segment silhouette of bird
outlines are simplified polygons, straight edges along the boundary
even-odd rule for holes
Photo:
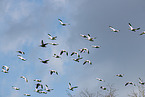
[[[48,59],[44,60],[43,60],[40,58],[37,59],[41,60],[39,61],[46,64],[49,60]]]
[[[92,64],[93,63],[89,60],[85,60],[83,64],[83,65],[87,63],[88,62],[91,66]]]
[[[38,82],[42,82],[41,81],[40,79],[34,79],[34,81]]]
[[[134,31],[141,29],[139,28],[133,28],[131,24],[129,23],[130,30],[136,32]]]
[[[58,76],[58,72],[55,70],[50,70],[50,75],[53,75],[51,74],[56,73]]]
[[[75,54],[79,57],[80,57],[79,53],[77,52],[73,52],[72,51],[71,56]]]
[[[89,33],[87,36],[87,40],[91,41],[95,41],[93,40],[97,38],[95,37],[91,37]]]
[[[80,36],[83,36],[81,37],[87,38],[87,35],[80,34]]]
[[[43,85],[39,83],[37,83],[35,88],[36,90],[40,87],[42,89],[38,89],[41,90],[43,89]]]
[[[54,40],[56,40],[57,36],[53,37],[49,34],[48,33],[49,39]]]
[[[121,31],[114,28],[111,26],[108,27],[112,30],[110,31],[116,32],[118,32]]]
[[[63,25],[61,26],[71,25],[67,23],[63,23],[61,19],[58,19],[61,25]]]
[[[24,82],[28,82],[28,79],[26,77],[22,76],[19,78],[22,78],[26,81]]]
[[[142,85],[144,85],[145,83],[145,81],[144,83],[140,77],[139,79],[139,83]]]
[[[132,82],[128,82],[124,85],[127,86],[129,84],[134,85],[134,86],[136,85]]]
[[[47,47],[45,46],[49,43],[44,43],[42,39],[41,41],[41,43],[40,47]]]
[[[52,57],[58,58],[62,58],[58,55],[54,54],[55,55]]]
[[[144,35],[145,33],[145,31],[144,31],[139,35]]]
[[[79,49],[80,53],[87,51],[88,55],[89,54],[89,50],[86,48],[81,48],[83,49]]]
[[[60,45],[57,43],[48,43],[48,44],[56,46],[56,45]]]
[[[4,70],[9,71],[9,67],[7,66],[2,66],[2,69],[6,69]]]
[[[19,58],[20,59],[24,61],[25,61],[27,60],[20,55],[17,55]]]
[[[72,91],[73,91],[74,88],[78,88],[78,86],[76,86],[72,87],[70,82],[69,84],[69,88],[68,89]]]
[[[25,52],[21,51],[16,51],[21,54],[25,54]]]
[[[55,89],[49,89],[47,84],[46,86],[45,84],[45,90],[49,92],[53,90]]]
[[[82,59],[82,56],[81,58],[73,59],[74,61],[79,62],[80,59]]]
[[[61,50],[60,55],[61,55],[65,52],[68,57],[68,52],[65,50]]]
[[[98,78],[95,78],[99,81],[101,81],[106,82],[102,79]]]
[[[24,96],[32,96],[30,94],[26,94],[25,92]]]
[[[115,76],[122,77],[125,75],[123,74],[118,74]]]
[[[8,71],[4,69],[3,68],[1,72],[8,73]]]
[[[100,48],[102,46],[98,46],[92,45],[92,48]]]
[[[16,90],[20,90],[20,88],[13,86],[11,87]]]
[[[106,90],[106,88],[102,86],[100,88],[104,90]]]

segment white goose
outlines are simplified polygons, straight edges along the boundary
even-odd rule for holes
[[[74,88],[78,88],[78,86],[76,86],[72,87],[70,82],[69,84],[69,88],[68,89],[72,91],[73,91]]]
[[[57,36],[53,37],[49,34],[48,33],[49,39],[54,40],[56,40]]]
[[[112,30],[110,31],[116,32],[118,32],[121,31],[114,28],[111,26],[108,27]]]
[[[22,76],[19,78],[22,78],[26,81],[24,82],[28,82],[28,79],[26,77]]]
[[[58,19],[61,25],[63,25],[61,26],[71,25],[67,23],[63,23],[61,19]]]
[[[134,31],[141,29],[139,28],[133,28],[131,24],[129,23],[130,30],[136,32]]]

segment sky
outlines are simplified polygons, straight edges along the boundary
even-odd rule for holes
[[[145,81],[145,73],[144,69],[145,67],[144,63],[145,51],[144,52],[145,47],[144,43],[145,39],[145,35],[140,35],[145,29],[145,21],[144,19],[145,15],[145,11],[144,0],[91,0],[93,1],[87,0],[38,0],[13,0],[9,1],[5,0],[0,0],[0,60],[1,67],[5,65],[10,67],[9,73],[0,72],[1,79],[0,88],[0,97],[23,97],[25,93],[31,94],[32,97],[47,97],[45,96],[54,97],[68,97],[67,92],[78,97],[80,92],[86,89],[94,93],[98,92],[105,94],[109,91],[104,91],[100,89],[100,86],[103,86],[107,88],[107,84],[113,84],[113,86],[117,91],[117,97],[127,97],[129,93],[133,90],[137,91],[137,87],[129,85],[128,86],[124,86],[126,82],[130,81],[136,84],[140,84],[138,82],[139,77]],[[45,94],[41,94],[34,92],[36,83],[33,79],[41,79],[43,85],[47,84],[49,87],[55,89],[49,93]],[[84,58],[79,62],[75,62],[73,59],[78,57],[70,55],[74,51],[80,52],[77,50],[84,48],[88,48],[91,54],[83,53],[79,54]],[[53,58],[53,54],[59,55],[61,50],[69,51],[69,56],[62,54],[60,59]],[[15,51],[19,50],[24,51],[26,55],[21,55],[28,60],[24,61],[17,58],[18,53]],[[93,37],[96,37],[93,42],[89,41],[79,35],[81,34],[85,35],[89,34]],[[44,48],[40,47],[41,41],[42,40],[46,43],[57,43],[60,45],[54,46],[49,44]],[[73,86],[78,86],[78,88],[73,91],[68,90],[68,85],[69,81]],[[134,28],[140,27],[140,30],[134,32],[130,30],[128,23],[131,23]],[[51,60],[46,64],[41,63],[38,58],[45,59]],[[48,39],[48,33],[53,36],[57,36],[57,40],[52,40]],[[62,19],[63,23],[68,23],[71,25],[64,26],[60,25],[58,19]],[[60,75],[50,75],[50,70],[56,70]],[[120,30],[118,33],[111,31],[110,26]],[[84,60],[90,60],[92,63],[92,65],[88,64],[83,65]],[[29,82],[27,84],[23,79],[19,78],[22,76],[27,77]],[[19,92],[11,88],[15,86],[20,88]],[[92,48],[91,45],[95,45],[102,46],[99,48]],[[115,75],[118,74],[124,74],[124,77],[120,78]],[[95,79],[100,78],[105,80],[105,82],[100,82]]]

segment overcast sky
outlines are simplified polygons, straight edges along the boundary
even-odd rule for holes
[[[145,82],[145,64],[145,44],[144,46],[145,39],[145,35],[140,35],[145,29],[145,1],[143,0],[74,0],[10,0],[12,1],[4,0],[0,0],[0,57],[1,61],[0,62],[1,66],[6,65],[10,67],[9,73],[6,74],[2,72],[0,74],[1,78],[0,89],[0,97],[23,97],[24,92],[30,94],[34,97],[45,97],[49,95],[49,97],[68,97],[66,90],[68,91],[73,95],[78,97],[81,90],[87,89],[96,94],[98,90],[99,91],[104,94],[108,92],[100,89],[100,85],[101,86],[107,87],[107,84],[112,84],[117,90],[117,97],[126,97],[134,88],[136,91],[136,87],[129,85],[125,87],[125,83],[129,81],[133,82],[138,85],[138,79],[140,76]],[[47,84],[49,87],[55,89],[47,94],[41,94],[34,92],[36,82],[32,81],[35,79],[41,79],[43,85]],[[77,56],[70,56],[70,54],[74,51],[80,52],[77,50],[84,48],[88,48],[91,54],[83,53],[79,54],[84,58],[78,62],[72,61]],[[54,53],[59,55],[61,50],[65,50],[69,52],[69,56],[66,56],[65,54],[61,55],[61,59],[57,59],[52,57]],[[55,42],[60,45],[55,46],[48,44],[46,48],[39,47],[42,39],[44,42],[49,43]],[[22,56],[28,60],[24,61],[17,58],[18,53],[15,51],[19,50],[24,51],[26,54]],[[80,36],[80,34],[86,35],[90,33],[91,37],[97,37],[93,42],[87,40]],[[140,31],[132,32],[129,28],[128,23],[131,23],[134,28],[140,27]],[[73,86],[78,86],[78,88],[73,91],[68,90],[68,83],[71,82]],[[65,27],[59,24],[58,18],[62,19],[66,23],[70,23],[70,25],[65,26]],[[52,69],[58,71],[59,75],[50,75],[48,71]],[[47,65],[41,63],[38,58],[46,59],[50,60]],[[48,39],[48,32],[53,36],[57,36],[57,40],[52,40]],[[121,31],[117,33],[110,30],[109,26],[113,26],[115,28]],[[83,65],[84,60],[88,60],[92,61],[92,65],[88,64]],[[22,78],[21,80],[20,76],[24,76],[28,78],[29,82],[27,84]],[[20,88],[19,92],[11,88],[15,86]],[[92,48],[91,45],[95,45],[102,46],[99,48]],[[124,74],[124,77],[120,78],[115,75],[118,74]],[[105,80],[105,82],[100,82],[95,79],[100,78]]]

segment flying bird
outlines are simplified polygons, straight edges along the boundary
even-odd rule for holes
[[[83,64],[83,65],[87,63],[88,62],[91,66],[92,64],[93,63],[89,60],[85,60]]]
[[[79,53],[77,52],[73,52],[72,51],[71,56],[75,54],[79,57],[80,57]]]
[[[25,61],[27,60],[20,55],[17,55],[19,58],[20,59],[24,61]]]
[[[95,78],[99,81],[101,81],[106,82],[102,79],[98,78]]]
[[[58,76],[58,72],[55,70],[50,70],[50,75],[53,75],[51,74],[56,73]]]
[[[49,43],[44,43],[42,39],[41,41],[41,43],[40,47],[47,47],[45,46]]]
[[[111,26],[108,27],[112,30],[110,31],[116,32],[118,32],[121,31],[114,28]]]
[[[20,90],[20,88],[13,86],[11,87],[16,90]]]
[[[44,60],[43,60],[40,58],[37,59],[41,60],[39,61],[46,64],[49,60],[48,59]]]
[[[58,55],[54,54],[55,55],[52,57],[58,58],[62,58]]]
[[[21,51],[16,51],[21,54],[25,54],[25,52]]]
[[[129,23],[130,30],[136,32],[134,31],[141,29],[139,28],[133,28],[131,24]]]
[[[74,88],[78,88],[78,86],[76,86],[72,87],[70,82],[69,84],[69,88],[68,89],[72,91],[73,91]]]
[[[56,46],[56,45],[60,45],[57,43],[48,43],[48,44]]]
[[[38,82],[42,82],[41,81],[40,79],[34,79],[34,81]]]
[[[49,89],[47,84],[46,86],[45,84],[45,90],[49,92],[53,90],[55,89]]]
[[[4,70],[9,71],[9,67],[7,66],[2,66],[2,69],[6,69]]]
[[[87,35],[80,34],[80,36],[83,36],[81,37],[87,38]]]
[[[95,41],[93,40],[97,38],[95,37],[91,37],[89,33],[87,36],[87,40],[91,41]]]
[[[38,90],[41,90],[43,89],[43,85],[39,83],[37,83],[35,88],[37,91],[39,87],[42,88]]]
[[[8,71],[4,69],[2,69],[2,72],[7,73],[8,73]]]
[[[128,82],[124,85],[127,86],[129,84],[134,85],[134,86],[136,85],[132,82]]]
[[[57,36],[53,37],[49,34],[48,33],[49,39],[54,40],[56,40]]]
[[[28,79],[26,77],[22,76],[19,78],[22,78],[26,81],[24,82],[28,82]]]
[[[68,57],[68,52],[65,50],[61,50],[60,55],[61,55],[65,52]]]
[[[88,55],[89,54],[89,50],[86,48],[81,48],[83,49],[79,49],[80,53],[87,51]]]
[[[125,75],[123,74],[118,74],[115,76],[122,77]]]
[[[92,45],[92,48],[100,48],[102,46],[98,46]]]
[[[139,79],[139,83],[142,85],[144,85],[145,83],[145,81],[144,83],[140,77]]]
[[[106,90],[106,88],[102,86],[100,88],[104,90]]]
[[[61,25],[63,25],[61,26],[71,25],[67,23],[63,23],[61,19],[58,19]]]
[[[32,96],[30,94],[26,94],[25,92],[24,96]]]
[[[74,61],[79,62],[80,59],[82,59],[82,56],[81,58],[73,59]]]
[[[144,31],[139,35],[144,35],[145,33],[145,31]]]

